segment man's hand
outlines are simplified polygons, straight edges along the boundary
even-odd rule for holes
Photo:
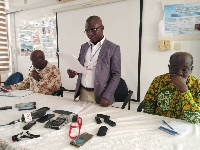
[[[39,81],[40,77],[39,73],[35,70],[31,71],[31,76],[37,81]]]
[[[186,77],[185,78],[182,76],[174,74],[170,74],[170,81],[173,85],[179,89],[181,93],[182,93],[188,90],[188,88],[186,84],[187,78],[188,80],[189,75]]]
[[[109,103],[110,101],[102,97],[101,96],[100,106],[104,107],[108,107],[109,105]]]
[[[68,69],[67,72],[69,76],[69,78],[74,78],[77,74],[77,72],[70,69]]]
[[[0,88],[3,92],[7,92],[11,91],[11,86],[10,85],[6,85],[1,87]]]

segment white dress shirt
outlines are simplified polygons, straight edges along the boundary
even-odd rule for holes
[[[105,39],[105,35],[104,38],[99,42],[95,45],[89,41],[88,44],[90,45],[88,49],[85,57],[85,61],[84,66],[87,70],[87,74],[82,74],[81,84],[85,87],[90,88],[94,88],[95,72],[97,62],[100,51],[103,43]]]

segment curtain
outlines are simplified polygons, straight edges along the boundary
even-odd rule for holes
[[[8,49],[7,32],[7,21],[5,11],[5,5],[4,0],[0,0],[0,70],[1,72],[8,71],[10,70],[9,63],[9,53]]]

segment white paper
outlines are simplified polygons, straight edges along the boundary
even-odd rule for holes
[[[58,52],[59,56],[63,59],[63,61],[70,67],[68,68],[67,69],[71,68],[70,69],[79,73],[82,73],[87,74],[87,73],[86,69],[82,66],[75,56],[71,54],[62,53]]]
[[[185,123],[174,121],[172,121],[168,123],[174,130],[175,131],[179,133],[180,134],[184,134],[192,130],[192,124],[190,123]],[[168,126],[164,124],[164,125],[162,126],[166,128],[170,130],[172,129],[168,127]]]
[[[77,114],[83,109],[83,107],[72,105],[67,105],[65,106],[64,106],[60,108],[56,109],[57,110],[62,110],[71,112]]]
[[[0,91],[0,96],[14,97],[24,97],[29,95],[33,93],[32,91],[24,90],[11,90],[13,91],[6,92]]]

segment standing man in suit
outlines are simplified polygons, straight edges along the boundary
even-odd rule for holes
[[[75,94],[74,98],[76,99],[80,94],[80,100],[88,101],[100,104],[100,106],[107,107],[115,102],[114,95],[116,89],[119,83],[121,75],[121,60],[120,47],[106,39],[103,33],[104,27],[101,18],[97,16],[90,16],[86,21],[85,28],[85,32],[88,37],[91,41],[84,43],[81,47],[80,52],[78,60],[87,70],[88,74],[80,74],[72,70],[68,69],[67,72],[70,78],[74,77],[78,74],[78,78],[76,86]]]

